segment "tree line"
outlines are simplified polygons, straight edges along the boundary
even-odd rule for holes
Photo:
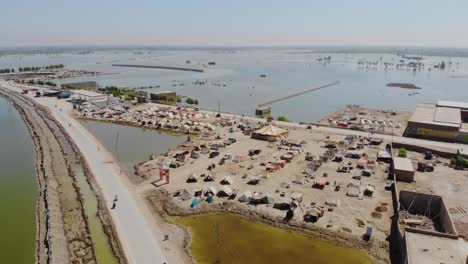
[[[65,67],[65,65],[63,64],[54,64],[56,65],[51,65],[39,67],[19,67],[18,71],[21,72],[39,71],[41,69],[48,69],[46,70],[53,69],[61,69]]]
[[[4,69],[0,69],[0,73],[13,73],[16,71],[13,69],[6,68]]]

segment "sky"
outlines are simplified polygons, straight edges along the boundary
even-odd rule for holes
[[[0,0],[0,46],[5,47],[30,46],[87,45],[151,45],[214,46],[401,46],[458,47],[468,48],[468,0],[462,0],[340,0],[166,0]]]

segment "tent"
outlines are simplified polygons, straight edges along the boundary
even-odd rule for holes
[[[276,141],[283,137],[287,135],[288,131],[284,129],[277,127],[272,124],[268,124],[268,125],[264,127],[252,132],[252,138],[261,140],[272,141]]]
[[[218,197],[228,197],[232,195],[233,194],[233,190],[229,187],[228,186],[224,186],[217,194]]]
[[[373,194],[375,190],[375,186],[371,184],[367,184],[364,191],[364,195],[371,197],[372,197]]]
[[[337,197],[328,197],[326,200],[325,204],[329,206],[333,206],[335,207],[339,206],[340,202],[340,199]]]
[[[183,189],[182,192],[180,192],[179,196],[183,201],[188,200],[192,198],[192,194],[188,191],[189,190]]]
[[[206,197],[208,194],[215,195],[217,192],[216,188],[214,186],[210,186],[205,192]]]
[[[363,168],[367,167],[368,163],[369,162],[365,159],[359,159],[357,163],[358,168]]]
[[[260,200],[261,203],[266,204],[272,204],[274,203],[274,199],[272,195],[270,193],[266,193]]]
[[[291,207],[291,200],[286,198],[282,198],[274,202],[273,208],[280,210],[289,210]]]
[[[302,202],[303,196],[303,194],[301,193],[295,192],[291,194],[291,199],[292,199],[298,202]]]
[[[227,176],[225,177],[219,182],[223,185],[229,185],[233,184],[233,180],[232,180],[231,176]]]
[[[314,179],[313,187],[323,188],[325,185],[329,184],[329,182],[327,178],[323,177],[319,177],[319,178]]]
[[[259,183],[260,181],[260,177],[258,176],[250,176],[247,182],[248,184],[255,185]]]
[[[351,183],[347,186],[348,188],[347,195],[351,197],[359,197],[360,195],[360,189],[359,185]]]
[[[240,202],[249,202],[252,196],[252,193],[248,190],[243,193],[241,195],[238,200]]]
[[[188,178],[186,182],[188,183],[192,183],[197,182],[199,177],[198,176],[197,174],[193,173],[188,177]]]

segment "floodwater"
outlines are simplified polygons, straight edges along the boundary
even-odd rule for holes
[[[373,263],[365,251],[343,247],[296,233],[275,228],[262,223],[253,222],[231,214],[206,214],[197,216],[173,218],[173,221],[189,229],[192,236],[191,252],[197,263],[215,263],[218,257],[222,263],[300,263],[328,264],[330,263],[353,264]]]
[[[0,97],[0,187],[0,210],[2,214],[0,218],[0,259],[2,263],[9,263],[28,264],[34,262],[35,234],[35,208],[36,194],[36,179],[34,162],[34,146],[28,131],[20,115],[8,101]]]
[[[425,68],[415,71],[408,69],[384,69],[383,62],[398,63],[402,60],[408,62],[391,49],[363,49],[351,50],[307,48],[172,48],[168,47],[163,49],[151,48],[135,50],[102,50],[89,54],[74,54],[69,51],[59,54],[7,55],[0,57],[0,68],[27,66],[35,66],[62,63],[73,69],[82,69],[118,73],[110,75],[57,80],[58,83],[77,81],[97,81],[101,86],[112,85],[132,87],[151,86],[161,86],[147,91],[173,90],[179,94],[199,99],[201,108],[218,110],[218,101],[223,111],[253,116],[255,107],[262,103],[339,80],[339,85],[285,100],[271,105],[273,117],[284,116],[293,121],[311,121],[318,120],[326,114],[352,104],[376,108],[412,111],[417,103],[432,102],[439,100],[468,100],[468,51],[443,51],[403,50],[409,54],[423,52]],[[206,69],[204,73],[151,69],[112,67],[112,63],[193,67]],[[412,83],[421,88],[418,95],[409,96],[410,90],[385,87],[389,82],[399,82]],[[448,66],[443,72],[432,66],[444,60]],[[378,66],[358,66],[360,61],[381,62]],[[321,63],[317,59],[326,56],[332,56],[331,63]],[[195,85],[196,81],[207,82],[203,85]],[[215,61],[217,65],[207,65],[211,61]]]
[[[182,143],[186,140],[186,136],[180,134],[176,134],[155,130],[129,126],[111,123],[88,120],[84,120],[80,123],[87,129],[104,145],[123,166],[130,177],[135,177],[133,168],[135,164],[149,159],[151,154],[160,154]]]

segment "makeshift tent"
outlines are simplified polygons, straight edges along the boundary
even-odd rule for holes
[[[302,202],[303,196],[303,194],[301,193],[295,192],[291,194],[291,199],[292,199],[298,202]]]
[[[360,193],[360,189],[359,185],[353,184],[354,183],[349,183],[347,187],[348,187],[347,195],[351,197],[359,197]]]
[[[185,201],[191,199],[192,197],[192,195],[188,190],[184,189],[183,190],[179,195],[180,198]]]
[[[364,195],[371,197],[373,194],[375,190],[375,186],[371,184],[367,184],[365,189],[364,191]]]
[[[327,205],[336,207],[339,206],[340,203],[340,199],[337,197],[328,197],[325,203]]]
[[[227,176],[223,178],[223,179],[219,182],[224,185],[229,185],[233,184],[233,180],[232,180],[231,176]]]
[[[266,193],[260,200],[261,203],[264,204],[272,204],[274,203],[274,199],[272,195],[270,193]]]
[[[206,182],[214,181],[215,179],[216,178],[212,175],[207,175],[204,180]]]
[[[241,202],[249,202],[252,196],[252,193],[251,192],[247,190],[248,191],[246,191],[243,193],[242,194],[239,198],[238,201]]]
[[[233,162],[238,163],[244,161],[247,156],[248,155],[244,155],[238,154],[236,156],[235,154],[232,160]]]
[[[319,177],[319,178],[314,179],[313,187],[319,188],[323,188],[325,185],[329,184],[329,182],[327,178],[323,177]]]
[[[249,184],[254,185],[259,183],[260,181],[260,177],[258,176],[250,176],[247,182]]]
[[[280,210],[289,210],[291,207],[291,200],[286,198],[282,198],[274,202],[273,208]]]
[[[268,124],[268,125],[264,127],[252,132],[252,138],[261,140],[272,141],[276,141],[285,136],[288,132],[287,130],[277,127],[272,124]]]
[[[364,159],[359,159],[357,163],[357,167],[362,169],[367,167],[368,161]]]
[[[192,183],[197,182],[199,177],[198,176],[197,174],[193,173],[191,173],[193,174],[189,176],[186,182],[188,183]]]
[[[218,197],[228,197],[232,195],[233,194],[233,190],[229,187],[228,186],[224,186],[217,194]]]
[[[210,186],[205,192],[205,195],[208,196],[208,194],[215,195],[217,192],[216,188],[214,186]]]
[[[198,199],[193,199],[191,205],[192,208],[196,208],[197,207],[199,203]]]

